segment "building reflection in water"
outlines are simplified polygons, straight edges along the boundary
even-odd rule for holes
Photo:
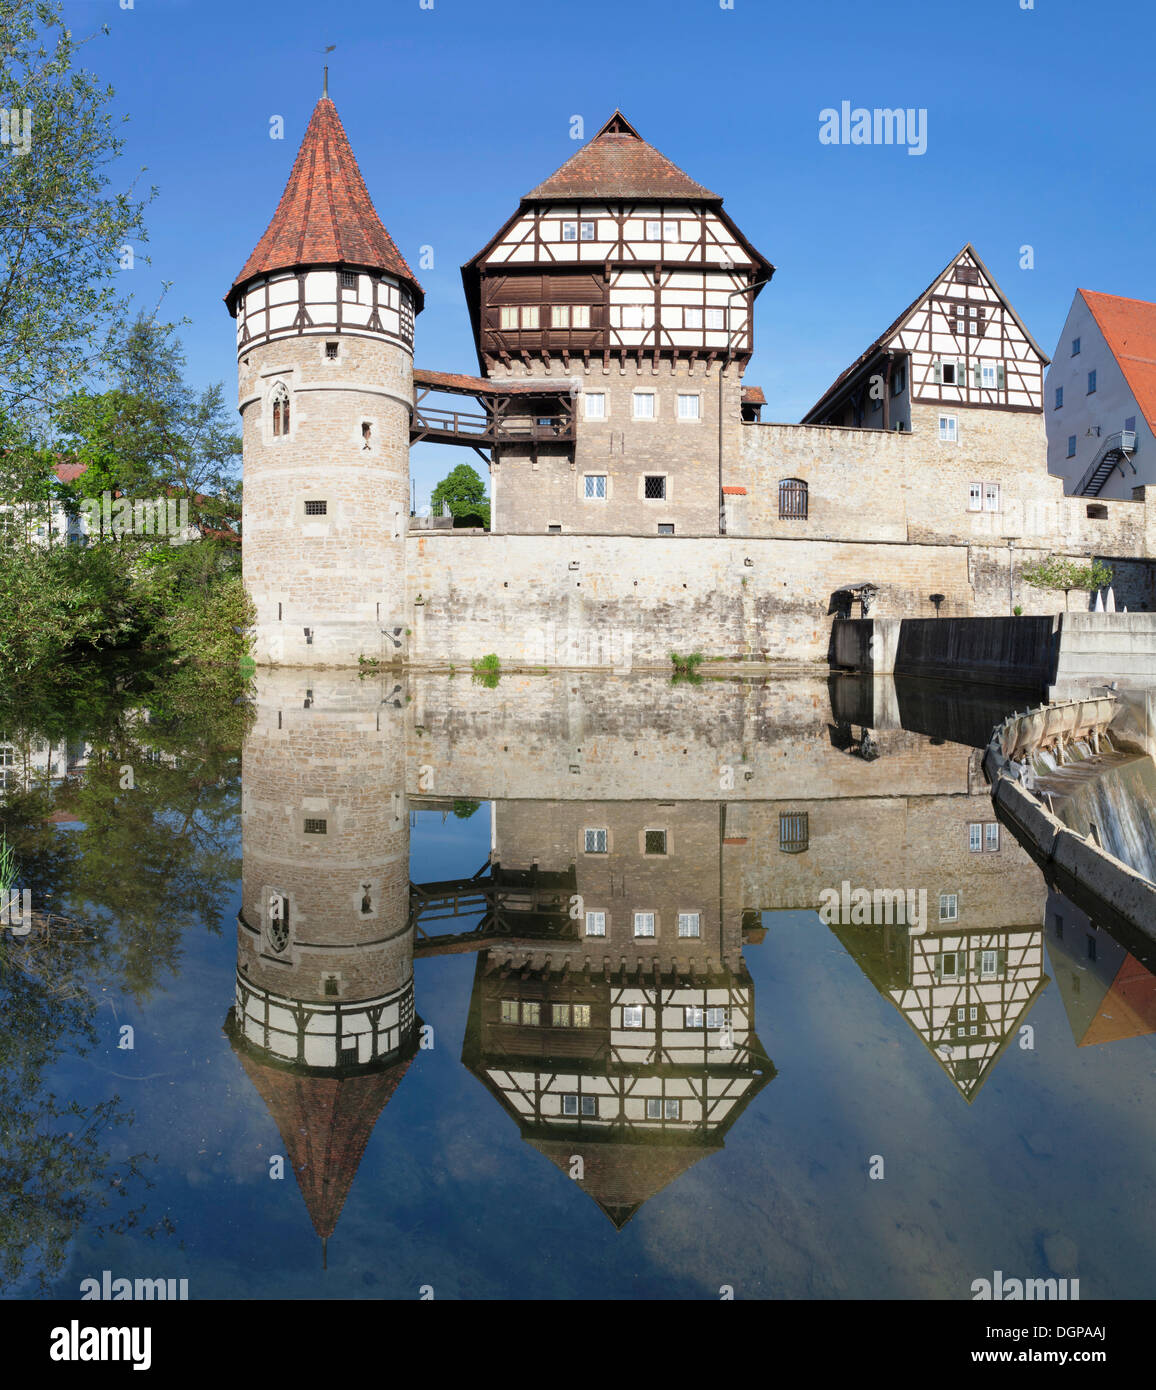
[[[671,684],[661,677],[503,676],[497,687],[411,674],[400,684],[343,673],[278,671],[259,675],[257,716],[243,753],[243,909],[239,920],[236,1000],[227,1027],[243,1066],[276,1121],[318,1235],[331,1235],[372,1130],[417,1050],[413,958],[478,952],[462,1059],[533,1144],[621,1228],[646,1201],[714,1151],[776,1072],[755,1031],[755,992],[743,953],[766,932],[764,913],[818,909],[825,892],[843,886],[922,893],[927,915],[919,923],[842,913],[825,925],[815,916],[816,949],[835,935],[868,980],[901,1013],[961,1095],[972,1102],[1046,986],[1042,927],[1048,890],[1026,855],[995,821],[974,738],[1007,711],[976,695],[954,702],[888,681]],[[461,800],[491,803],[491,854],[476,874],[409,883],[409,809],[449,808]]]

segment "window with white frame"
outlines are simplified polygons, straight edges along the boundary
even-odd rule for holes
[[[680,240],[680,224],[676,221],[669,221],[647,220],[645,224],[645,240],[659,240],[676,241]]]
[[[939,967],[939,975],[942,980],[954,980],[960,977],[962,964],[961,952],[945,952],[940,956]]]
[[[678,396],[678,419],[683,420],[698,420],[700,416],[700,398],[698,394],[680,394]]]
[[[584,842],[585,852],[589,854],[607,854],[608,840],[608,830],[604,828],[597,828],[593,829],[587,828],[584,832]]]
[[[553,305],[551,312],[551,326],[554,328],[568,328],[570,325],[570,307],[565,305]]]
[[[573,1026],[577,1028],[586,1028],[590,1027],[591,1019],[591,1006],[588,1004],[573,1004]]]
[[[589,420],[602,420],[606,418],[606,393],[594,392],[592,393],[584,393],[585,411],[585,418]]]
[[[988,512],[998,512],[1000,509],[1000,485],[997,484],[987,483],[984,488],[984,510]]]
[[[983,827],[982,823],[971,823],[969,826],[969,850],[974,853],[983,851]]]
[[[983,505],[983,488],[981,482],[970,482],[969,487],[968,510],[974,512],[982,511]]]
[[[584,495],[586,500],[606,500],[607,494],[607,475],[584,475]]]
[[[521,327],[524,329],[538,329],[540,325],[540,315],[539,306],[535,305],[522,306],[521,313]]]
[[[584,241],[591,241],[595,240],[595,221],[582,221],[580,224],[580,239]]]
[[[578,226],[577,222],[570,222],[564,221],[562,224],[562,238],[564,242],[572,242],[578,240]]]
[[[704,1026],[705,1012],[702,1006],[684,1006],[684,1028],[689,1029],[700,1029]]]
[[[1000,849],[1000,827],[998,822],[986,823],[986,833],[985,838],[987,851],[996,852]]]
[[[576,305],[570,307],[571,328],[577,329],[590,327],[590,305]]]
[[[522,1001],[522,1025],[538,1026],[541,1021],[541,1004],[537,1001]]]
[[[981,366],[981,386],[986,389],[995,389],[998,384],[997,364],[982,363]]]
[[[519,311],[517,306],[502,305],[499,310],[500,318],[500,327],[503,329],[517,329],[519,325]]]
[[[941,442],[957,442],[957,418],[953,415],[940,415],[938,421],[938,437]]]
[[[644,1026],[643,1005],[622,1005],[622,1028],[640,1028]]]
[[[507,1000],[505,999],[501,1001],[501,1022],[509,1024],[517,1024],[519,1021],[519,1002],[516,1000]]]
[[[998,951],[993,949],[985,949],[980,952],[979,972],[981,979],[992,977],[998,973]]]
[[[700,308],[688,307],[684,311],[684,324],[686,329],[702,329],[703,325],[703,310]]]
[[[653,419],[655,415],[655,392],[633,392],[633,419]]]
[[[587,911],[585,915],[585,932],[586,936],[604,937],[606,933],[606,913],[602,911]]]
[[[581,1095],[574,1093],[565,1093],[562,1097],[562,1115],[567,1116],[597,1116],[597,1098],[593,1096]]]
[[[720,330],[725,328],[725,310],[721,308],[707,308],[705,311],[705,327],[709,330]]]
[[[939,921],[954,921],[958,919],[958,894],[940,894],[939,899]]]
[[[635,912],[633,916],[635,937],[653,937],[655,933],[655,914],[651,912]]]
[[[721,1006],[707,1007],[705,1011],[705,1022],[707,1029],[721,1029],[727,1026],[729,1014],[728,1008]]]
[[[698,938],[700,934],[700,914],[696,912],[678,913],[678,937],[683,938]]]

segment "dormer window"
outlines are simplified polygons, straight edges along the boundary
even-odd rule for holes
[[[273,433],[275,437],[287,436],[290,431],[290,400],[288,390],[283,384],[279,384],[274,390],[272,400],[272,413]]]

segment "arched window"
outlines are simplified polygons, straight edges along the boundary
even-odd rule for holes
[[[808,519],[808,486],[805,481],[797,479],[781,480],[779,486],[779,519]]]
[[[279,384],[274,391],[272,399],[273,436],[277,437],[288,435],[290,430],[290,400],[288,390],[283,384]]]

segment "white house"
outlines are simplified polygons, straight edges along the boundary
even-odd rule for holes
[[[1156,483],[1156,303],[1078,289],[1045,381],[1045,396],[1049,473],[1063,477],[1066,494],[1130,500],[1135,487]]]

